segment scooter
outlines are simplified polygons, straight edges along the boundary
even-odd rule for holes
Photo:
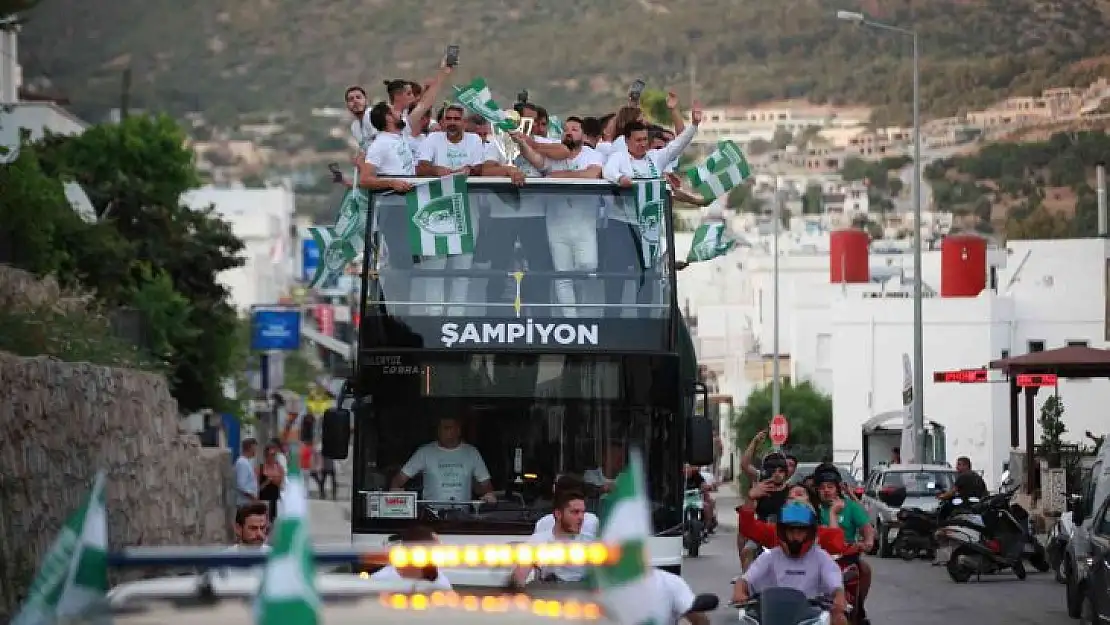
[[[898,526],[898,532],[891,545],[892,552],[906,561],[911,561],[923,554],[928,558],[934,557],[936,550],[936,543],[935,534],[938,528],[938,512],[929,512],[916,508],[903,508],[897,512]]]
[[[1010,503],[1009,508],[1010,515],[1023,527],[1025,540],[1023,548],[1023,558],[1036,570],[1043,573],[1053,569],[1045,548],[1036,538],[1031,517],[1023,507],[1015,503]]]
[[[708,540],[708,531],[704,517],[704,503],[701,491],[697,489],[684,490],[683,537],[684,545],[690,557],[698,557],[701,545]]]
[[[745,602],[732,605],[738,608],[740,625],[827,625],[831,622],[829,613],[830,603],[823,599],[810,600],[800,591],[789,588],[770,588]]]
[[[982,524],[964,522],[958,525],[947,525],[937,532],[940,537],[954,546],[946,564],[949,575],[955,583],[966,583],[973,575],[977,577],[1010,569],[1020,581],[1028,576],[1024,564],[1024,554],[1028,541],[1028,525],[1016,519],[1009,507],[1010,494],[999,494],[988,498],[980,504]],[[960,505],[955,499],[953,504]]]

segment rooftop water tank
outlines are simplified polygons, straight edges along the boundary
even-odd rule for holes
[[[830,282],[834,284],[841,283],[868,283],[870,278],[869,263],[869,252],[870,236],[866,231],[857,229],[842,229],[830,233]]]
[[[946,236],[941,243],[941,280],[940,293],[941,297],[977,297],[986,287],[986,255],[987,243],[985,238],[976,235],[961,234]]]

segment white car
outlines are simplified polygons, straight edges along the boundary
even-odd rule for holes
[[[891,557],[890,545],[897,534],[897,512],[903,508],[918,508],[927,512],[935,511],[940,503],[936,496],[951,489],[956,481],[956,470],[942,465],[905,465],[897,464],[877,468],[872,471],[865,482],[861,501],[876,530],[876,549],[880,557]],[[897,508],[890,507],[880,499],[880,493],[885,489],[895,489],[901,487],[906,488],[906,500]]]

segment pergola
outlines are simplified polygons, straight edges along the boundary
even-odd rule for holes
[[[1031,492],[1037,473],[1034,459],[1034,400],[1040,386],[1019,386],[1018,375],[1055,375],[1059,378],[1073,379],[1110,378],[1110,350],[1078,346],[1069,346],[1056,349],[1038,352],[992,361],[989,368],[999,370],[1007,375],[1010,389],[1010,429],[1011,447],[1020,448],[1019,425],[1019,398],[1024,391],[1025,425],[1025,448],[1028,459],[1026,463],[1026,489]]]

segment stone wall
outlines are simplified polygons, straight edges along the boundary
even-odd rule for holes
[[[231,540],[231,465],[228,450],[200,448],[195,436],[178,434],[178,411],[163,377],[134,371],[59,361],[47,358],[19,358],[0,351],[0,591],[0,622],[5,621],[26,589],[38,561],[54,539],[65,518],[79,506],[98,468],[107,469],[110,547],[174,545],[225,544]]]

